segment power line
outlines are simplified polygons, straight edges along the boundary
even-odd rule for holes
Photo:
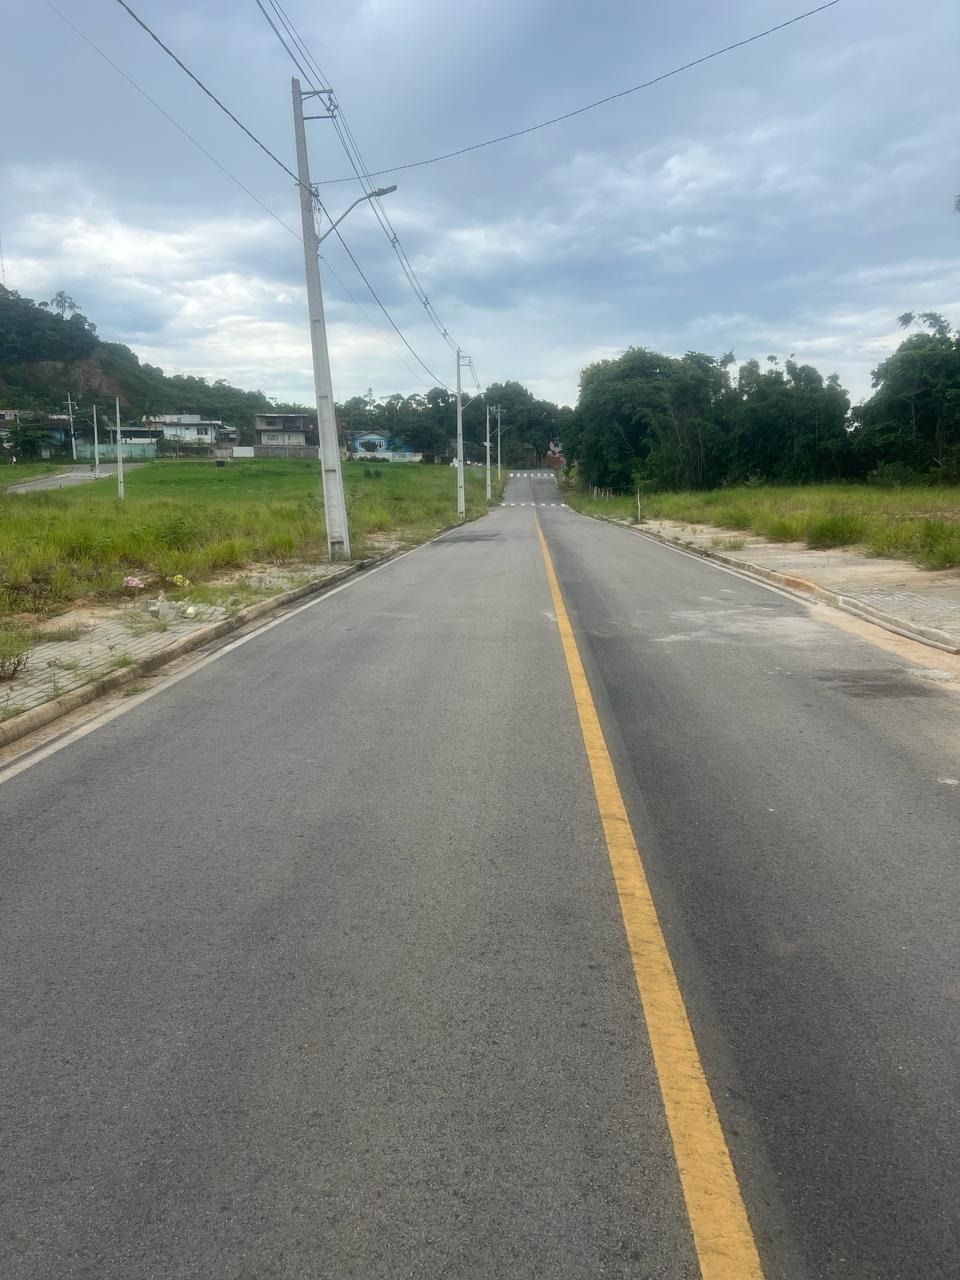
[[[398,359],[422,385],[429,386],[420,373],[416,371],[394,345],[386,333],[372,318],[334,267],[330,260],[323,255],[319,255],[319,260],[335,279],[353,304],[355,305],[369,325],[377,332],[394,353]]]
[[[282,161],[249,129],[237,117],[182,61],[138,15],[125,0],[115,0],[128,14],[150,37],[213,102],[266,154],[300,186],[299,180],[296,174]]]
[[[365,172],[366,167],[358,145],[339,104],[334,97],[327,78],[278,0],[267,1],[298,53],[292,50],[289,43],[269,14],[262,0],[254,0],[290,59],[314,91],[330,95],[328,104],[332,123],[361,187],[368,196],[372,196],[373,188]],[[457,344],[441,320],[418,278],[416,273],[382,202],[377,196],[370,200],[375,215],[398,260],[412,290],[439,334],[451,350],[457,350]]]
[[[434,164],[530,134],[567,120],[614,101],[652,86],[725,54],[753,43],[835,6],[841,0],[829,0],[827,2],[739,41],[734,42],[665,72],[649,80],[538,123],[426,159],[375,170],[366,170],[365,177],[372,178]],[[317,185],[328,185],[353,181],[352,175],[325,180]]]
[[[117,0],[117,2],[129,15],[180,68],[242,131],[248,137],[266,154],[286,173],[290,176],[299,187],[301,184],[297,175],[282,161],[249,129],[241,122],[238,118],[186,65],[153,31],[135,12],[125,0]],[[389,313],[370,283],[337,227],[336,232],[338,239],[350,258],[361,277],[383,313],[395,331],[420,365],[436,382],[441,382],[437,377],[422,360],[403,334]],[[229,176],[234,177],[218,161],[188,134],[161,108],[156,103],[152,103],[188,137],[215,163]],[[322,209],[315,192],[311,190],[311,196],[317,205]],[[47,0],[47,3],[59,13],[60,11],[52,4],[51,0]],[[272,216],[277,217],[277,220],[283,222],[264,205],[263,206]],[[248,192],[261,206],[262,202],[250,192]],[[130,80],[119,68],[115,68],[127,79]],[[139,90],[139,87],[131,80],[130,82]],[[69,22],[62,13],[59,15]],[[74,27],[80,35],[84,34]],[[287,227],[287,229],[292,231],[292,228]],[[102,52],[98,48],[96,52]],[[143,96],[148,97],[144,92]],[[154,100],[147,98],[152,102]],[[69,25],[74,26],[70,22]],[[109,58],[105,59],[109,62]]]
[[[273,210],[268,206],[173,117],[97,45],[65,14],[50,0],[46,0],[47,5],[91,48],[209,160],[237,185],[242,191],[293,236],[300,240],[300,235]]]
[[[338,227],[334,227],[334,232],[367,288],[387,320],[421,367],[427,372],[437,385],[445,386],[441,379],[427,366],[409,342],[397,325],[379,297],[342,235]],[[318,207],[326,214],[321,204],[317,201]]]

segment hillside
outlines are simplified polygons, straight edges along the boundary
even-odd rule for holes
[[[87,406],[94,400],[103,409],[112,409],[115,396],[119,396],[124,416],[134,418],[156,412],[196,412],[219,418],[242,429],[251,427],[255,414],[276,407],[261,391],[246,391],[221,380],[209,384],[204,378],[165,375],[161,369],[143,362],[124,344],[105,342],[97,336],[96,326],[80,312],[75,302],[61,291],[49,302],[36,302],[0,285],[0,407],[33,410],[42,413],[63,412],[68,391]]]

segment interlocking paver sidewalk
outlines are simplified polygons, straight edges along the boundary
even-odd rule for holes
[[[868,555],[853,549],[815,550],[797,543],[774,543],[749,535],[732,535],[730,530],[665,521],[652,521],[640,529],[743,566],[805,582],[826,593],[841,597],[847,606],[861,606],[865,614],[878,613],[907,631],[940,633],[944,643],[960,649],[960,570],[926,571],[906,562]]]
[[[213,605],[189,600],[165,601],[149,612],[149,599],[132,600],[119,605],[76,609],[45,621],[44,631],[66,630],[76,638],[46,641],[31,648],[25,669],[16,678],[0,683],[0,723],[97,680],[115,670],[128,667],[169,649],[176,649],[182,639],[234,614],[240,607],[338,572],[338,565],[301,566],[246,575],[234,601]]]

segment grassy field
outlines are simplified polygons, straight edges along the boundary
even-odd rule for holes
[[[68,459],[55,462],[50,461],[26,462],[19,462],[15,465],[0,465],[0,492],[6,488],[44,475],[53,474],[67,470],[73,465]]]
[[[168,586],[177,574],[197,583],[221,571],[257,562],[321,561],[327,557],[318,462],[242,460],[217,469],[211,461],[164,461],[147,464],[126,476],[126,502],[117,500],[115,480],[42,493],[0,496],[0,620],[18,614],[49,614],[80,598],[105,600],[123,595],[123,578],[138,574],[147,585]],[[369,554],[384,537],[407,544],[422,540],[456,522],[456,478],[450,466],[344,464],[344,476],[355,556]],[[482,471],[477,467],[467,471],[468,517],[485,511]]]
[[[642,518],[706,524],[727,530],[749,532],[776,542],[801,542],[812,548],[859,546],[871,554],[910,560],[927,569],[947,569],[960,566],[960,487],[917,487],[886,489],[862,485],[825,485],[800,487],[743,487],[704,492],[661,493],[641,496]],[[624,519],[637,518],[636,495],[616,495],[594,498],[590,493],[572,488],[566,494],[569,503],[585,513]]]

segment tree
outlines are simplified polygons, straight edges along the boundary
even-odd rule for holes
[[[853,443],[863,471],[894,466],[903,474],[914,473],[917,478],[927,477],[940,482],[960,480],[960,331],[953,333],[943,316],[932,311],[916,315],[907,311],[897,319],[903,329],[919,323],[923,331],[911,334],[873,372],[874,395],[856,411]]]
[[[67,311],[70,311],[71,315],[79,310],[78,305],[74,299],[67,294],[64,290],[59,290],[50,301],[50,304],[59,315],[61,319],[64,319]]]

